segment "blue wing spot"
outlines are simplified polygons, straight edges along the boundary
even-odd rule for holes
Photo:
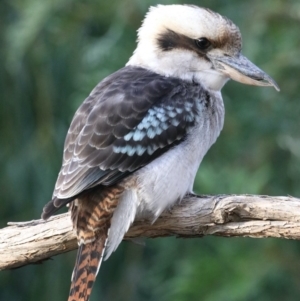
[[[183,103],[183,107],[178,107],[170,105],[155,107],[150,108],[146,115],[137,126],[124,136],[124,140],[128,142],[125,146],[113,147],[113,152],[118,153],[127,154],[128,156],[132,156],[135,154],[141,157],[146,151],[148,155],[152,155],[159,147],[154,141],[155,137],[159,136],[171,126],[178,127],[183,118],[184,122],[192,123],[196,121],[200,117],[193,113],[194,107],[194,103],[187,101]],[[143,141],[145,137],[149,138],[151,140],[147,146],[143,145],[140,141]],[[167,140],[167,144],[173,142],[173,140]],[[184,114],[180,118],[179,114]]]
[[[152,155],[156,149],[157,148],[153,145],[149,145],[147,148],[147,153],[150,155]]]
[[[147,136],[151,139],[153,139],[157,134],[156,129],[152,127],[150,127],[147,132]]]
[[[146,150],[146,148],[140,145],[137,145],[136,150],[137,155],[142,156]]]
[[[167,130],[168,128],[168,124],[164,122],[161,124],[161,128],[164,130]]]
[[[144,152],[148,149],[144,147],[143,146],[138,144],[138,145],[133,146],[127,145],[120,147],[113,147],[113,152],[116,153],[127,154],[129,156],[133,156],[135,153],[140,156],[144,154]]]
[[[124,140],[127,141],[131,140],[131,139],[133,136],[134,132],[132,131],[130,132],[124,136]]]
[[[169,113],[168,111],[168,116],[172,118],[176,117],[176,115],[177,115],[175,111],[170,111]]]
[[[171,122],[173,126],[178,126],[180,122],[179,120],[175,119],[174,118]]]
[[[134,131],[133,138],[133,140],[136,141],[141,141],[146,135],[147,134],[143,131],[141,131],[137,129]]]
[[[135,154],[136,150],[136,148],[134,147],[128,146],[127,144],[126,148],[126,152],[128,155],[129,156],[133,156]]]

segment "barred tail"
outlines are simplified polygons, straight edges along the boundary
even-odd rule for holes
[[[71,217],[74,229],[76,229],[77,239],[80,245],[73,273],[71,287],[68,301],[88,301],[100,266],[106,245],[106,243],[113,213],[118,204],[120,196],[124,189],[124,188],[116,186],[117,187],[110,187],[105,189],[101,187],[97,189],[97,188],[84,194],[75,201],[70,204]]]
[[[72,277],[72,282],[68,301],[88,301],[97,275],[101,264],[104,252],[107,238],[107,230],[106,233],[100,237],[96,238],[96,240],[85,244],[83,242],[80,246],[78,250],[77,257]]]

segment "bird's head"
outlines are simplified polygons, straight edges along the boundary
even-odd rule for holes
[[[151,7],[145,18],[141,27],[138,31],[138,45],[133,55],[130,59],[127,65],[132,65],[146,68],[163,75],[178,77],[186,80],[199,82],[207,88],[214,90],[220,90],[229,78],[247,84],[261,86],[273,86],[277,91],[279,88],[275,81],[241,54],[242,40],[239,28],[228,19],[210,10],[195,6],[183,5],[159,5],[156,7]]]

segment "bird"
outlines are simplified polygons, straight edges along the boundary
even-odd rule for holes
[[[141,217],[155,221],[163,212],[182,200],[185,195],[192,192],[194,180],[202,159],[220,134],[224,123],[224,107],[221,90],[229,78],[245,84],[260,86],[272,86],[279,91],[277,83],[267,74],[242,55],[242,38],[239,28],[227,18],[209,9],[191,5],[159,5],[150,7],[137,34],[137,47],[124,67],[103,79],[92,91],[76,111],[65,139],[62,166],[57,179],[51,201],[46,204],[41,217],[46,220],[62,207],[68,204],[74,230],[77,236],[78,251],[70,288],[69,301],[88,301],[103,258],[107,259],[117,248],[134,220]]]

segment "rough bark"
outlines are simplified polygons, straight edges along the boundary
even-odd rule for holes
[[[289,197],[279,197],[244,195],[232,195],[202,196],[188,195],[181,203],[162,215],[153,225],[148,221],[136,221],[126,235],[125,240],[140,237],[146,237],[150,238],[166,236],[184,237],[189,238],[210,235],[224,236],[228,237],[237,236],[260,238],[265,237],[276,237],[288,239],[300,239],[300,199]],[[19,267],[24,265],[41,261],[58,254],[77,248],[76,239],[72,229],[69,213],[53,216],[49,221],[36,220],[28,222],[14,223],[9,223],[9,226],[0,230],[0,270]]]

